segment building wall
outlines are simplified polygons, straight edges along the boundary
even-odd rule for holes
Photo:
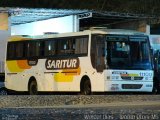
[[[11,27],[12,35],[42,35],[46,32],[56,32],[60,33],[69,32],[74,32],[75,28],[74,23],[75,23],[74,21],[74,17],[72,14],[71,16],[67,16],[63,17],[55,18],[47,20],[39,21],[25,24],[17,25]]]
[[[126,22],[117,24],[110,26],[113,28],[123,29],[136,30],[142,32],[147,32],[147,25],[146,21],[130,21]]]

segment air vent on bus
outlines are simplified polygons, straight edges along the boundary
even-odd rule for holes
[[[141,84],[122,84],[122,89],[139,89],[144,85]]]

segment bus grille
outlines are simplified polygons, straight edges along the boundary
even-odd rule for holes
[[[144,78],[142,77],[138,77],[140,76],[134,77],[126,76],[122,76],[120,77],[124,80],[142,80]]]
[[[139,89],[144,85],[141,84],[122,84],[122,89]]]

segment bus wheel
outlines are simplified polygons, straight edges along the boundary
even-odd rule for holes
[[[157,94],[158,92],[157,86],[156,88],[154,85],[152,92],[153,94]]]
[[[154,79],[153,88],[152,92],[153,94],[157,94],[158,93],[158,89],[160,88],[158,88],[159,84],[158,86],[158,80],[156,79]]]
[[[32,80],[29,85],[29,94],[32,95],[37,95],[38,94],[37,83],[35,80]]]
[[[81,92],[82,95],[90,95],[91,93],[91,87],[90,80],[85,80],[82,85]]]

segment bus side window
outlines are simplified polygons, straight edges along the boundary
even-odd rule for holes
[[[7,46],[7,59],[14,59],[15,55],[15,44],[10,42],[9,42]]]
[[[14,45],[16,45],[15,54],[16,52],[15,56],[20,59],[24,58],[24,54],[25,56],[24,51],[24,43],[23,42],[19,42]]]
[[[45,47],[45,42],[44,41],[40,41],[39,44],[39,48],[40,46],[39,51],[40,57],[44,58],[42,57],[44,57]]]
[[[98,71],[96,72],[101,72],[103,71],[105,66],[104,63],[105,60],[104,55],[105,57],[104,53],[105,55],[104,50],[105,52],[104,46],[105,48],[104,44],[105,45],[104,41],[104,37],[101,35],[94,35],[92,36],[91,45],[91,61],[93,68],[94,68]]]
[[[75,41],[75,54],[87,54],[88,52],[88,38],[87,37],[83,37],[81,38],[77,38]]]
[[[67,45],[65,43],[63,49],[66,50],[67,49]]]
[[[56,54],[56,40],[47,40],[49,41],[45,41],[45,56],[52,56]]]
[[[58,50],[59,48],[58,53],[61,55],[74,54],[75,54],[75,47],[74,49],[75,45],[75,40],[73,38],[69,37],[70,38],[65,38],[64,40],[60,40],[59,43],[59,45]]]
[[[100,35],[98,36],[96,36],[96,66],[97,72],[102,72],[103,71],[105,67],[105,62],[104,64],[105,59],[103,54],[104,52],[104,48],[103,50],[104,46],[105,43],[104,42],[104,37]]]
[[[28,58],[37,57],[41,56],[40,55],[40,48],[38,40],[37,42],[33,41],[29,41],[31,42],[28,42],[26,46],[27,50],[27,53],[26,54]]]
[[[68,41],[68,54],[75,54],[75,39],[71,39],[69,40]]]
[[[92,34],[91,45],[91,51],[90,49],[91,56],[90,54],[91,58],[91,61],[93,68],[96,68],[96,51],[95,53],[96,49],[95,51],[96,45],[96,36],[93,36]]]
[[[64,55],[66,50],[67,50],[67,40],[65,39],[63,40],[58,40],[58,54],[63,55]],[[60,37],[60,39],[61,39],[61,38]]]

